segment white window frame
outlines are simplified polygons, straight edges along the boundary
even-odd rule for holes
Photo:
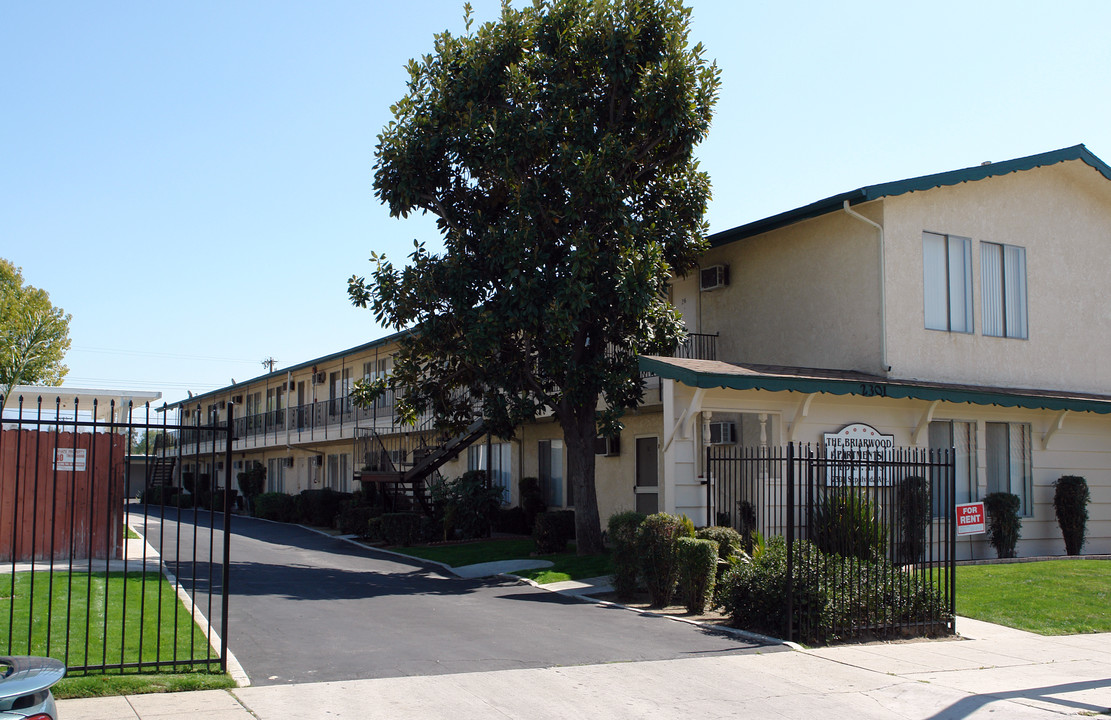
[[[1033,473],[1032,428],[1030,423],[1014,422],[985,422],[985,463],[987,478],[987,492],[1009,492],[1019,497],[1021,501],[1018,515],[1025,518],[1033,517]],[[1004,427],[1006,431],[1007,452],[1000,448],[992,447],[992,440]]]
[[[975,421],[952,419],[939,419],[930,422],[928,428],[929,449],[933,451],[953,450],[955,481],[954,495],[951,499],[951,505],[979,501],[978,470],[978,461],[976,449],[977,433],[977,425]],[[952,447],[943,447],[933,442],[932,435],[942,426],[947,426],[949,437],[953,439]],[[931,491],[934,495],[934,517],[947,517],[953,510],[952,506],[943,510],[939,505],[944,498],[942,493],[936,493],[931,486]]]
[[[492,466],[489,475],[492,486],[500,488],[502,492],[502,504],[511,502],[512,462],[512,455],[511,442],[494,442],[489,445]],[[487,443],[477,443],[468,447],[467,466],[468,471],[481,470],[486,470],[487,458]]]
[[[564,444],[562,439],[555,438],[538,441],[538,474],[545,501],[551,507],[573,507],[565,502],[565,498],[569,499],[565,491],[565,471]],[[540,449],[543,444],[548,444],[549,450],[549,465],[546,469],[541,461],[543,453]]]
[[[924,231],[922,235],[923,241],[923,276],[924,324],[927,329],[970,334],[974,332],[972,273],[972,243],[970,238]]]
[[[1025,247],[981,241],[981,283],[982,333],[986,336],[1021,339],[1028,339],[1028,307],[1026,255]]]

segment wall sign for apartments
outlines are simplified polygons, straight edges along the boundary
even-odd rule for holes
[[[835,485],[851,484],[856,485],[890,485],[894,479],[887,473],[883,473],[881,465],[894,457],[894,436],[882,434],[872,426],[862,423],[851,423],[835,433],[824,433],[825,458],[830,462],[828,470],[828,482]]]

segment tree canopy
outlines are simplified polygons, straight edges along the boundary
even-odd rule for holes
[[[0,392],[6,402],[13,386],[20,384],[59,385],[69,369],[61,362],[70,346],[68,332],[71,316],[52,305],[47,292],[24,283],[21,270],[5,259],[0,258]]]
[[[396,218],[417,211],[433,213],[445,249],[436,253],[419,240],[403,268],[373,253],[371,279],[353,275],[348,290],[354,304],[372,308],[377,321],[404,333],[389,385],[405,393],[400,405],[411,416],[431,411],[443,427],[459,429],[479,414],[492,434],[510,438],[517,426],[550,409],[562,427],[568,452],[568,478],[574,494],[579,552],[600,551],[601,535],[594,486],[594,436],[619,430],[622,412],[637,405],[643,392],[636,359],[641,352],[668,352],[683,336],[682,320],[667,299],[669,277],[693,269],[707,233],[703,217],[710,193],[709,177],[698,169],[692,150],[708,133],[720,72],[688,38],[690,10],[676,0],[540,0],[519,11],[504,3],[499,19],[472,30],[469,4],[465,8],[467,35],[436,34],[433,52],[409,63],[408,92],[392,109],[394,118],[377,137],[374,191]]]

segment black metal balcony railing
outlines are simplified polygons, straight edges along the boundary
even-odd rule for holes
[[[686,339],[678,345],[672,353],[672,357],[689,359],[710,360],[716,360],[716,342],[718,334],[689,333]]]

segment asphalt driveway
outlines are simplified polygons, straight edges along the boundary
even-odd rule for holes
[[[579,601],[514,581],[458,578],[418,560],[410,561],[301,528],[235,516],[232,522],[228,645],[255,685],[426,675],[697,657],[777,650],[690,625]],[[195,528],[199,559],[209,558],[208,513],[202,513],[195,523],[192,512],[183,512],[181,518],[149,519],[147,537],[168,549],[163,555],[171,562],[176,548],[192,548]],[[210,621],[219,629],[220,607],[213,607]],[[196,574],[203,585],[207,569],[202,561]],[[222,549],[211,548],[218,559]]]

